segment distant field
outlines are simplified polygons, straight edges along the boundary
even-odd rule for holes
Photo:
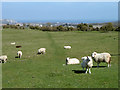
[[[71,32],[46,32],[31,30],[18,30],[6,29],[8,30],[3,30],[2,37],[3,35],[3,43],[2,49],[4,54],[8,55],[8,62],[4,64],[2,64],[2,68],[3,72],[2,73],[3,81],[2,86],[3,84],[3,88],[56,88],[118,88],[118,55],[117,57],[118,51],[118,32],[101,33],[99,32],[83,32],[79,31]],[[112,59],[111,67],[109,68],[105,67],[97,68],[92,68],[92,72],[91,76],[90,74],[79,73],[80,70],[82,70],[81,65],[72,65],[64,66],[66,57],[75,57],[81,60],[81,57],[89,55],[94,51],[101,52],[108,52],[111,54],[113,54]],[[42,47],[46,47],[47,51],[45,55],[37,55],[37,50]],[[15,58],[17,51],[18,50],[22,50],[23,54],[22,58],[21,59]],[[11,45],[10,42],[16,42],[17,45],[21,45],[23,47],[20,49],[16,49],[15,45]],[[73,47],[69,50],[66,50],[62,47],[65,45],[70,45]],[[100,66],[107,66],[107,64],[105,63],[101,63]],[[98,65],[94,61],[94,66]],[[76,69],[77,73],[74,72]]]

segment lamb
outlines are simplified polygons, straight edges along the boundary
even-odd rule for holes
[[[22,51],[18,51],[17,54],[18,58],[21,58],[22,56]]]
[[[93,52],[92,54],[92,58],[93,58],[96,63],[97,61],[97,67],[99,67],[99,63],[102,62],[106,62],[108,65],[108,67],[112,65],[110,63],[111,59],[111,55],[108,53],[101,53]]]
[[[66,60],[66,65],[71,64],[79,64],[81,62],[76,58],[71,58],[67,57]]]
[[[46,48],[41,48],[38,50],[38,54],[45,54],[46,50]]]
[[[15,42],[12,42],[11,45],[15,45]]]
[[[0,63],[4,61],[4,64],[7,60],[7,55],[3,55],[1,56],[0,57]]]
[[[86,68],[86,73],[85,71],[86,75],[89,70],[89,74],[91,74],[90,68],[91,69],[93,65],[92,57],[88,56],[84,56],[86,57],[82,57],[83,63],[82,61],[81,65],[84,71],[84,68]]]
[[[71,49],[71,46],[64,46],[64,49]]]

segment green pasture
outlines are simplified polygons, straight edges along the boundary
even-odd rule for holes
[[[63,32],[44,32],[36,30],[27,30],[4,29],[2,32],[2,54],[8,56],[8,61],[4,64],[2,64],[2,87],[5,88],[118,88],[118,32],[114,32],[102,33],[96,31],[88,32],[75,31]],[[102,52],[109,52],[112,56],[111,68],[105,67],[104,66],[108,66],[107,65],[106,63],[100,63],[100,66],[104,67],[97,68],[92,68],[91,70],[92,74],[86,74],[79,72],[82,70],[81,65],[70,65],[64,66],[66,58],[69,57],[73,57],[77,58],[81,61],[81,57],[91,55],[93,51]],[[38,48],[46,47],[46,54],[42,55],[37,55]],[[21,59],[17,58],[14,57],[17,55],[17,50],[22,50],[23,54],[22,58]],[[64,45],[70,45],[73,47],[69,50],[67,50],[63,49]],[[17,45],[21,45],[23,47],[21,48],[16,48],[16,45]],[[16,42],[16,44],[11,46],[10,42]],[[94,66],[98,65],[94,61]]]

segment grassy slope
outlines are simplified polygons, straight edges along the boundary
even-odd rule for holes
[[[112,59],[112,67],[108,68],[92,68],[92,73],[91,75],[87,74],[83,74],[79,73],[79,74],[73,72],[72,70],[82,70],[81,66],[79,65],[73,65],[63,66],[64,63],[65,65],[65,60],[67,56],[71,57],[75,57],[79,59],[83,56],[90,55],[93,51],[104,52],[108,52],[112,54],[117,54],[118,52],[118,37],[117,32],[102,33],[96,32],[46,32],[27,30],[3,30],[3,54],[9,55],[8,56],[8,62],[2,65],[3,67],[3,88],[13,87],[16,88],[21,87],[46,88],[78,88],[117,88],[118,86],[118,56],[113,56]],[[43,47],[47,48],[47,53],[44,55],[36,55],[38,48],[40,48]],[[15,58],[17,51],[18,50],[22,50],[23,52],[23,56],[21,59]],[[10,45],[10,43],[15,41],[18,45],[22,45],[21,49],[16,49],[14,45]],[[71,45],[73,49],[69,50],[64,50],[63,47],[65,45]],[[104,63],[99,64],[105,66],[108,64]],[[93,65],[96,65],[95,61]]]

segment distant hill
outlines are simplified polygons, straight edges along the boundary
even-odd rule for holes
[[[108,23],[91,23],[89,24],[96,25],[105,25],[110,22],[106,22]],[[115,28],[116,27],[118,26],[118,22],[117,21],[115,22],[111,22]]]
[[[6,19],[2,19],[1,21],[0,19],[0,23],[2,20],[2,24],[16,24],[17,22],[17,21],[10,19],[12,20]]]

